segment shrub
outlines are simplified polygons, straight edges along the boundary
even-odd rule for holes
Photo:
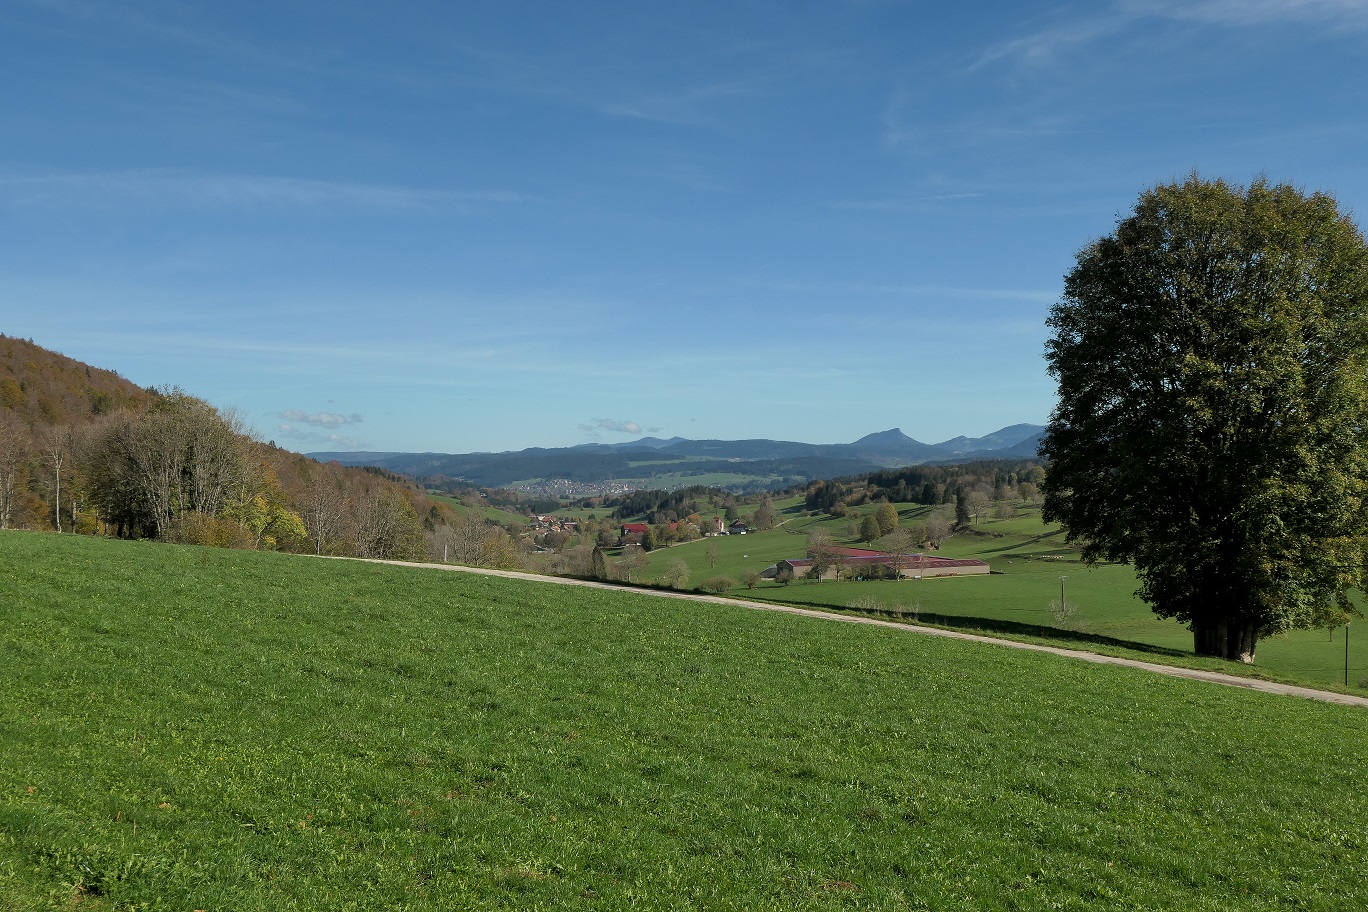
[[[237,523],[220,517],[194,512],[187,512],[176,519],[168,530],[167,540],[179,543],[224,548],[252,549],[255,543],[252,535]]]
[[[1051,600],[1050,609],[1054,624],[1058,629],[1071,631],[1080,629],[1082,625],[1078,613],[1078,609],[1075,603],[1069,601]]]
[[[915,622],[919,621],[920,611],[920,601],[918,600],[908,604],[896,604],[891,607],[891,612],[901,619],[905,619],[909,617]]]
[[[737,583],[734,579],[723,575],[718,575],[706,579],[700,583],[699,587],[702,591],[712,593],[719,593],[736,587]]]

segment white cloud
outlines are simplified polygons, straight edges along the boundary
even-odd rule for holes
[[[289,422],[300,423],[315,427],[328,428],[336,428],[349,424],[361,423],[363,419],[361,415],[355,413],[348,415],[324,412],[315,414],[310,414],[300,409],[290,409],[278,413],[277,417]]]
[[[580,424],[579,429],[596,437],[600,431],[633,435],[645,433],[656,433],[662,429],[658,427],[644,427],[637,422],[629,420],[625,421],[606,418],[597,418],[588,423]]]

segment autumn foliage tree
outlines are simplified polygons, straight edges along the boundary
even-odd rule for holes
[[[317,462],[259,441],[239,416],[174,388],[142,389],[112,372],[86,365],[30,342],[0,334],[0,526],[160,539],[215,546],[314,551],[320,554],[422,558],[447,519],[412,482],[386,473]],[[518,542],[509,540],[484,558],[507,566],[519,554]]]

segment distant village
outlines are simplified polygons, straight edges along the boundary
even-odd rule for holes
[[[709,520],[689,520],[668,522],[668,528],[673,532],[681,532],[692,538],[748,534],[751,530],[747,524],[739,520],[728,525],[721,516],[714,516]],[[553,515],[539,515],[532,518],[531,529],[534,535],[549,532],[560,532],[575,535],[579,527],[578,522]],[[646,535],[651,533],[651,526],[646,523],[623,523],[619,528],[621,537],[619,542],[621,546],[640,545]]]
[[[521,493],[564,500],[574,500],[596,496],[620,496],[637,490],[642,486],[616,481],[588,483],[561,479],[547,479],[534,482],[506,485],[508,489]]]

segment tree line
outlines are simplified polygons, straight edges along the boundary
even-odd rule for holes
[[[174,388],[140,389],[112,372],[92,368],[24,340],[0,336],[0,529],[29,529],[229,547],[406,560],[447,559],[490,566],[521,567],[525,560],[518,539],[473,511],[459,511],[432,499],[409,480],[382,469],[323,464],[256,439],[239,416]]]

